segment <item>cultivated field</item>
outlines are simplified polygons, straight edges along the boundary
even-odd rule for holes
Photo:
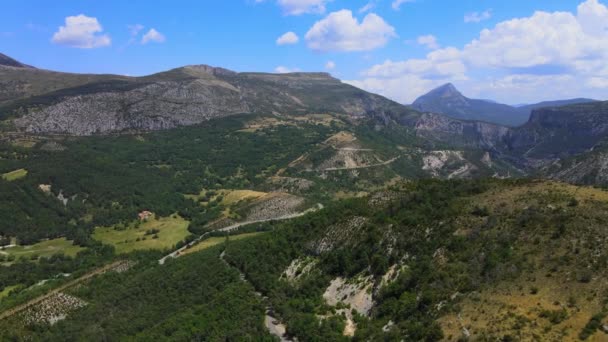
[[[24,169],[19,169],[6,173],[2,174],[2,179],[9,181],[14,181],[25,177],[28,173],[28,171]]]
[[[145,222],[138,223],[134,222],[127,227],[112,226],[110,227],[100,227],[96,229],[93,235],[94,239],[103,243],[114,246],[118,254],[128,253],[135,250],[162,250],[171,248],[190,234],[187,229],[189,222],[175,214],[170,217],[162,218],[152,218]]]
[[[30,260],[33,258],[44,257],[49,257],[56,254],[63,254],[67,256],[75,256],[80,251],[85,249],[79,246],[73,245],[73,242],[63,238],[56,239],[43,241],[33,245],[9,247],[10,248],[0,249],[0,256],[4,255],[6,257],[12,256],[17,260],[22,258]]]

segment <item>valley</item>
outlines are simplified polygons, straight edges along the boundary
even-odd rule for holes
[[[606,103],[580,99],[527,106],[526,120],[507,123],[440,112],[440,105],[415,109],[354,87],[324,73],[272,74],[234,71],[203,65],[188,66],[142,77],[66,74],[37,69],[10,59],[0,69],[0,340],[183,340],[412,341],[510,340],[601,341],[607,337],[605,268],[608,258],[605,252],[608,195],[604,153],[608,131]],[[453,87],[440,88],[441,97],[472,103]],[[481,112],[505,117],[485,102]]]

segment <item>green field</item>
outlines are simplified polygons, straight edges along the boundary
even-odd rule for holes
[[[193,247],[186,250],[183,254],[188,254],[204,250],[223,243],[226,242],[226,237],[212,237],[197,244]],[[263,232],[256,232],[254,233],[248,233],[231,236],[228,237],[232,241],[236,241],[253,237],[263,234]]]
[[[25,169],[19,169],[6,173],[2,174],[2,178],[5,180],[10,181],[14,181],[23,178],[28,175],[28,171]]]
[[[30,259],[34,256],[43,257],[49,257],[56,254],[63,254],[67,256],[75,256],[80,251],[85,249],[79,246],[73,245],[72,241],[70,241],[64,238],[57,238],[59,239],[47,240],[33,245],[21,246],[17,246],[0,250],[0,255],[13,256],[17,259]]]
[[[176,215],[170,217],[162,218],[154,218],[145,222],[141,222],[138,227],[137,222],[131,223],[128,227],[121,229],[115,226],[107,227],[100,227],[96,229],[93,235],[94,239],[103,243],[114,246],[118,254],[128,253],[135,250],[163,250],[171,248],[190,234],[188,229],[189,222]],[[149,231],[159,231],[150,235]]]
[[[8,286],[6,287],[1,291],[0,292],[0,300],[1,302],[3,298],[7,297],[10,293],[12,291],[15,289],[20,287],[22,285],[16,285],[12,286]]]

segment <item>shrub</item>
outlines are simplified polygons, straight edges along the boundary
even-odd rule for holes
[[[602,320],[606,317],[606,313],[601,312],[593,316],[580,333],[578,337],[582,340],[585,340],[595,333],[601,326]]]

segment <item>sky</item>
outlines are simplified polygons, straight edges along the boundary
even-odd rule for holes
[[[345,82],[403,103],[410,103],[423,93],[450,81],[467,96],[515,104],[580,97],[608,100],[608,0],[280,0],[103,0],[21,0],[4,2],[0,14],[0,51],[24,63],[51,70],[84,73],[110,73],[135,76],[145,75],[190,64],[206,64],[238,71],[285,72],[302,71],[307,72],[326,71]]]

